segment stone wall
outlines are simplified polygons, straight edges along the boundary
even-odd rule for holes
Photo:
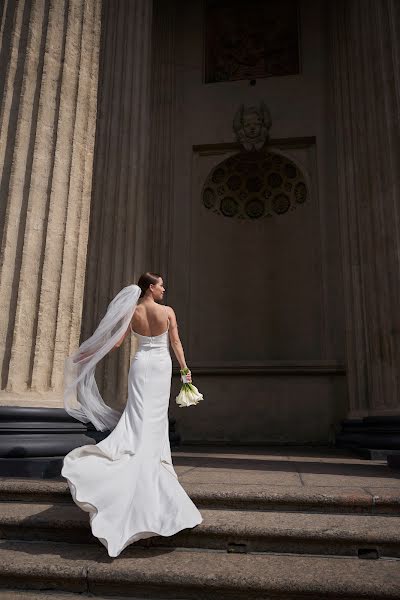
[[[169,303],[176,309],[188,364],[193,370],[195,383],[204,393],[206,400],[193,410],[183,411],[172,403],[171,408],[183,437],[189,440],[221,440],[279,442],[328,442],[346,411],[344,319],[336,173],[336,143],[333,124],[329,67],[327,15],[322,2],[299,2],[301,71],[296,75],[258,79],[254,87],[247,81],[237,81],[203,84],[203,56],[204,14],[201,2],[179,3],[177,31],[176,74],[177,82],[174,213],[171,261],[166,285]],[[270,150],[288,158],[299,166],[309,183],[309,200],[295,210],[266,219],[241,221],[215,214],[202,205],[202,186],[211,169],[239,151],[234,147],[233,118],[240,104],[258,104],[262,99],[266,102],[272,117]]]

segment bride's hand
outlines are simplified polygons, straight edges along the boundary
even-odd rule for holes
[[[192,381],[191,376],[191,372],[189,369],[188,373],[185,373],[184,377],[187,378],[187,383],[191,383]],[[182,380],[182,374],[181,376],[181,382]]]

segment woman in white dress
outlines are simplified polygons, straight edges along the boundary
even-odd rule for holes
[[[107,437],[97,444],[78,447],[65,456],[61,475],[67,480],[74,502],[83,510],[89,513],[92,533],[104,544],[110,557],[117,557],[126,546],[140,539],[155,536],[170,536],[185,528],[191,528],[203,522],[201,514],[180,484],[172,463],[168,430],[168,409],[171,386],[172,362],[169,347],[170,340],[181,369],[186,367],[184,352],[179,336],[174,309],[159,304],[165,292],[162,276],[152,273],[144,273],[137,284],[124,288],[110,304],[106,314],[93,336],[81,345],[78,351],[66,360],[64,386],[64,405],[69,413],[84,422],[92,421],[98,430],[113,429]],[[94,369],[99,359],[109,351],[120,346],[129,331],[137,337],[138,347],[130,366],[128,378],[128,399],[122,414],[104,404],[94,379]]]

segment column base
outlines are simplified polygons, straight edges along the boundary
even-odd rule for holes
[[[96,430],[91,423],[85,424],[72,418],[64,409],[54,408],[8,406],[0,406],[0,477],[14,477],[48,479],[60,477],[64,456],[73,449],[80,446],[97,443],[109,435],[109,431],[101,432]],[[180,445],[180,436],[175,431],[175,419],[170,419],[169,435],[172,448]]]
[[[400,416],[372,416],[356,419],[347,419],[342,422],[342,430],[336,437],[336,446],[354,450],[361,456],[368,459],[387,459],[389,466],[394,467],[398,466],[400,461]]]

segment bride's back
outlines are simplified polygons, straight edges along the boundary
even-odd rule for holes
[[[137,305],[132,318],[131,325],[133,330],[140,335],[147,336],[156,336],[160,335],[166,331],[168,327],[167,316],[167,311],[165,305],[161,305],[155,302],[137,303]]]

